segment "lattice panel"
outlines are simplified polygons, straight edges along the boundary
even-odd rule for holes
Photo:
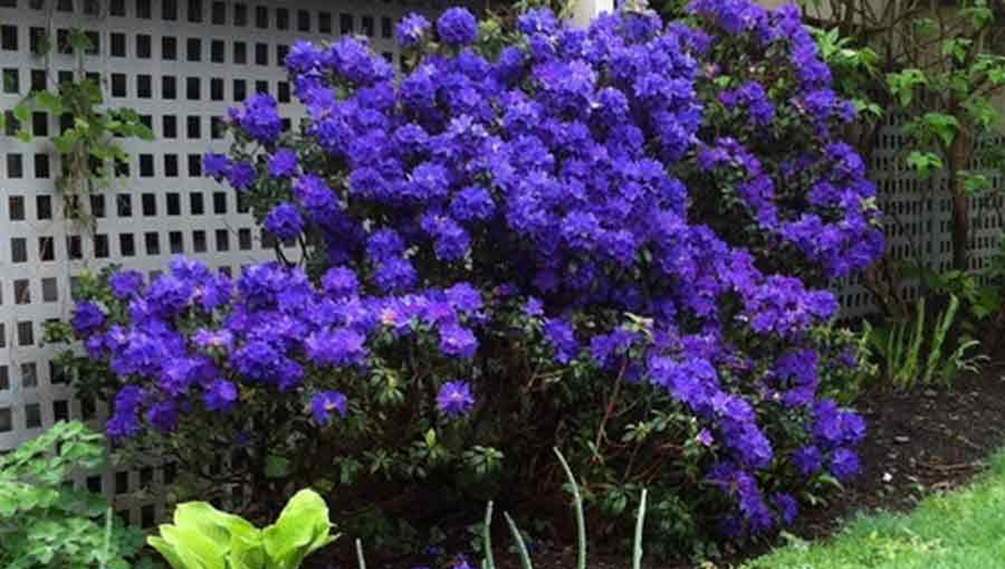
[[[895,124],[882,126],[869,166],[870,176],[877,184],[879,204],[885,215],[884,229],[887,237],[887,250],[894,259],[906,259],[912,256],[922,259],[932,268],[943,271],[952,267],[951,221],[952,211],[951,199],[946,192],[946,176],[935,176],[930,180],[922,180],[904,165],[902,154],[906,140]],[[1004,204],[1001,195],[971,199],[970,269],[987,268],[999,251],[1002,229],[999,213]],[[861,274],[837,283],[843,318],[857,318],[877,311],[872,297],[863,284]],[[992,196],[1002,189],[1002,177],[999,171],[984,168],[983,173],[991,179]],[[917,280],[904,279],[903,296],[908,299],[916,299],[919,289]],[[981,141],[981,145],[999,145],[1004,142],[1001,136],[989,136]],[[981,172],[983,165],[976,160],[970,168]]]
[[[21,142],[9,131],[0,136],[0,451],[10,449],[62,419],[81,418],[100,429],[106,409],[73,399],[67,380],[50,367],[56,350],[41,344],[43,322],[69,316],[72,307],[71,282],[81,272],[116,263],[154,276],[179,253],[235,275],[243,265],[273,257],[269,243],[230,189],[201,176],[201,155],[209,150],[226,151],[230,141],[219,134],[218,126],[228,109],[255,92],[270,92],[282,103],[290,103],[291,91],[283,65],[286,51],[296,39],[329,39],[348,34],[367,36],[375,50],[396,63],[401,61],[392,36],[399,17],[414,10],[434,15],[444,2],[395,0],[309,1],[115,0],[0,0],[0,109],[10,109],[33,89],[50,88],[71,77],[78,62],[66,47],[70,28],[86,30],[97,49],[83,58],[86,71],[100,78],[109,106],[135,108],[157,137],[155,142],[126,142],[130,157],[127,175],[84,205],[98,221],[94,234],[66,219],[53,181],[61,166],[47,138],[60,131],[59,118],[36,112],[28,128],[36,137],[30,145]],[[120,469],[81,475],[80,483],[114,497],[122,516],[147,528],[159,518],[163,485],[174,477],[174,468],[151,465],[135,470]],[[302,111],[293,104],[284,105],[284,115],[296,122]],[[53,48],[48,55],[36,55],[44,37]]]

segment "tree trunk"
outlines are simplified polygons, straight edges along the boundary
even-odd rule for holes
[[[954,270],[965,271],[969,269],[968,259],[969,249],[969,219],[970,205],[969,198],[960,179],[960,173],[966,168],[972,143],[972,138],[967,128],[961,128],[948,153],[948,189],[952,199],[952,266]]]
[[[953,270],[965,271],[968,269],[969,211],[969,197],[959,192],[954,187],[953,196],[952,238]],[[957,181],[954,185],[959,185]]]

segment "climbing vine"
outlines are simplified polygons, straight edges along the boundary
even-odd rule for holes
[[[82,198],[107,188],[116,175],[123,172],[128,156],[121,144],[122,139],[153,140],[153,134],[135,110],[126,108],[110,109],[105,106],[100,79],[85,73],[83,54],[93,53],[96,47],[85,32],[75,29],[70,32],[67,46],[76,57],[77,62],[72,81],[62,81],[52,90],[34,90],[7,113],[0,115],[0,128],[15,133],[18,139],[26,143],[33,141],[33,135],[29,128],[32,112],[45,111],[59,118],[60,132],[50,140],[60,157],[62,167],[55,180],[55,186],[62,196],[65,218],[79,222],[93,231],[95,221],[82,203]],[[52,45],[45,37],[35,47],[36,55],[45,56]]]

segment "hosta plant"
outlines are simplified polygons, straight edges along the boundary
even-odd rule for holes
[[[118,442],[158,443],[194,472],[225,454],[257,500],[271,506],[293,486],[335,488],[347,513],[370,511],[374,502],[393,516],[436,515],[415,503],[448,509],[453,500],[490,498],[503,484],[537,493],[550,491],[560,478],[546,455],[557,444],[582,476],[587,505],[630,526],[627,506],[641,487],[649,488],[659,544],[672,544],[717,530],[735,538],[769,531],[793,520],[801,493],[858,471],[855,447],[866,433],[862,418],[821,394],[823,388],[857,364],[852,343],[821,341],[817,330],[835,317],[839,303],[822,284],[866,267],[884,248],[874,196],[860,157],[837,136],[855,116],[854,106],[836,96],[813,39],[792,6],[770,12],[745,1],[695,0],[686,19],[667,23],[651,12],[627,7],[578,30],[543,8],[522,13],[513,27],[484,25],[463,8],[447,9],[434,25],[417,14],[403,19],[397,35],[409,65],[401,76],[360,38],[346,37],[330,44],[295,43],[286,61],[295,93],[308,112],[297,128],[285,131],[277,101],[260,93],[229,114],[235,143],[229,155],[207,154],[203,171],[233,186],[271,235],[292,247],[278,247],[279,262],[248,266],[235,280],[185,258],[148,284],[130,270],[87,282],[71,326],[89,354],[80,387],[112,402],[108,431]]]
[[[180,504],[175,510],[173,524],[160,525],[159,536],[150,536],[147,541],[176,569],[297,569],[307,556],[333,542],[337,537],[330,534],[331,525],[327,505],[317,493],[310,490],[302,490],[292,497],[275,523],[261,530],[239,516],[219,511],[206,502],[192,502]]]

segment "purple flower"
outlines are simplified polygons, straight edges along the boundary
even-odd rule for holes
[[[580,352],[580,345],[576,339],[574,330],[572,326],[567,320],[560,318],[555,318],[546,320],[544,327],[544,331],[545,337],[554,348],[556,361],[560,363],[568,363]]]
[[[853,451],[845,448],[839,448],[832,455],[830,461],[830,471],[839,481],[847,481],[856,475],[859,471],[859,463],[857,454]]]
[[[284,241],[296,239],[304,231],[304,222],[296,206],[287,202],[283,202],[274,207],[266,217],[264,221],[264,225],[267,230],[279,239]]]
[[[270,157],[268,167],[270,175],[280,178],[288,178],[296,175],[298,167],[298,158],[296,152],[290,149],[283,148],[278,150]]]
[[[838,360],[841,364],[850,369],[855,369],[859,366],[858,359],[858,351],[854,348],[847,348],[838,355]]]
[[[417,274],[414,267],[411,262],[406,259],[400,258],[393,258],[381,263],[377,269],[375,276],[375,282],[380,289],[388,293],[408,291],[414,287],[417,281]]]
[[[71,323],[74,331],[79,337],[86,337],[104,326],[106,321],[106,315],[103,309],[94,303],[89,301],[84,301],[77,304],[75,308]]]
[[[469,283],[465,282],[461,282],[454,285],[444,291],[448,301],[454,309],[466,313],[472,313],[479,310],[483,307],[483,300],[480,292]]]
[[[143,278],[142,274],[134,270],[119,270],[112,275],[109,281],[110,286],[113,293],[118,299],[127,299],[140,290],[143,284]]]
[[[799,506],[797,500],[791,494],[783,493],[775,496],[773,501],[778,512],[783,525],[791,525],[798,516],[799,510]]]
[[[312,397],[311,404],[312,414],[315,422],[320,426],[325,426],[330,423],[334,413],[336,413],[341,417],[345,417],[348,409],[348,401],[346,396],[340,392],[331,390],[318,393]]]
[[[193,335],[193,343],[200,348],[205,349],[217,348],[228,352],[233,348],[234,340],[233,332],[225,329],[215,330],[200,329]]]
[[[248,189],[255,184],[257,176],[257,172],[252,164],[245,162],[234,162],[226,174],[228,180],[233,187],[240,192]]]
[[[238,398],[238,391],[236,386],[229,381],[220,379],[212,381],[203,394],[203,400],[208,410],[212,411],[229,412]]]
[[[463,222],[483,221],[489,219],[495,211],[495,203],[487,191],[480,187],[470,186],[463,189],[454,196],[450,205],[450,212],[452,217]]]
[[[399,45],[404,48],[413,46],[421,42],[424,36],[431,26],[430,22],[424,17],[418,14],[412,13],[403,18],[397,25],[396,34],[397,40]]]
[[[477,39],[478,29],[478,23],[473,14],[465,8],[459,7],[446,9],[437,21],[437,30],[440,40],[444,43],[450,45],[467,45],[472,43]]]
[[[292,73],[302,73],[307,72],[320,65],[323,53],[312,43],[298,39],[292,46],[286,56],[285,63],[288,70]]]
[[[365,345],[366,338],[355,330],[343,328],[316,332],[306,338],[305,343],[308,355],[313,360],[319,364],[326,365],[343,366],[363,363],[368,351]]]
[[[203,173],[207,176],[220,179],[229,177],[231,166],[231,160],[225,155],[217,153],[208,153],[203,156]]]
[[[163,432],[170,432],[176,430],[178,423],[178,410],[176,404],[170,400],[165,400],[154,403],[148,411],[146,417],[150,424],[156,429]]]
[[[442,218],[433,231],[434,245],[434,251],[439,259],[445,261],[458,261],[463,260],[470,250],[471,241],[470,234],[450,218]]]
[[[699,433],[697,437],[698,442],[704,446],[709,447],[713,444],[714,438],[711,433],[711,432],[706,429],[702,429]]]
[[[559,26],[558,20],[553,12],[547,8],[534,8],[520,15],[518,19],[518,29],[525,34],[529,35],[534,34],[541,33],[550,35],[556,32]]]
[[[271,95],[259,93],[253,95],[246,100],[243,109],[230,109],[230,117],[235,122],[252,138],[264,144],[275,143],[282,131],[282,120],[278,112],[278,105],[276,101]]]
[[[468,329],[455,324],[448,324],[440,328],[440,349],[445,355],[469,359],[473,358],[478,346],[478,342],[473,332]]]
[[[326,272],[322,278],[322,285],[325,292],[333,298],[338,299],[356,296],[359,292],[359,282],[355,273],[350,269],[346,267],[333,267]]]
[[[801,448],[796,451],[792,458],[793,462],[799,471],[804,477],[818,472],[822,467],[822,456],[820,450],[815,446],[807,446]]]
[[[471,409],[475,402],[470,386],[466,381],[452,381],[444,384],[440,389],[437,395],[437,405],[439,410],[449,417],[458,417],[467,414]]]
[[[133,385],[126,385],[120,389],[116,395],[113,407],[113,414],[107,423],[106,430],[111,438],[116,440],[136,435],[140,430],[139,416],[140,406],[144,404],[148,396],[147,390]]]
[[[543,304],[541,300],[535,297],[529,297],[524,305],[524,314],[529,318],[536,318],[544,315]]]
[[[367,254],[371,261],[376,262],[382,262],[394,258],[400,257],[404,252],[405,247],[403,241],[398,233],[390,229],[382,229],[373,233],[367,240]]]

